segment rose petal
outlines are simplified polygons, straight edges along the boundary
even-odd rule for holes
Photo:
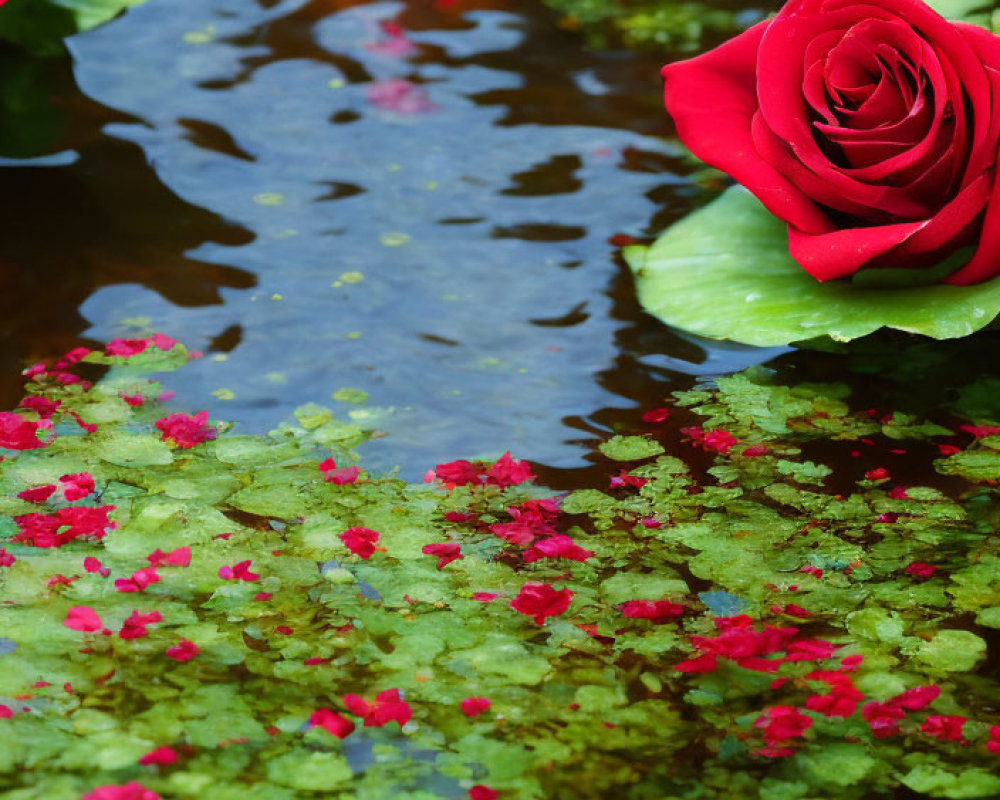
[[[762,159],[754,146],[750,133],[750,121],[758,109],[757,90],[754,79],[758,47],[770,23],[765,20],[718,47],[696,58],[666,65],[662,72],[665,82],[665,102],[680,137],[699,158],[727,173],[754,193],[772,213],[802,230],[817,234],[833,230],[833,225],[822,211],[790,181]]]

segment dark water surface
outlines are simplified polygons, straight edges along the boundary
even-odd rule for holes
[[[676,337],[639,311],[611,240],[617,234],[649,236],[696,203],[700,192],[682,175],[691,169],[671,140],[660,100],[659,57],[587,50],[578,36],[556,29],[553,15],[538,3],[340,3],[324,1],[152,0],[111,24],[71,40],[73,77],[52,65],[44,83],[53,100],[37,127],[50,137],[5,143],[6,155],[61,154],[38,166],[5,166],[3,210],[8,229],[0,245],[4,284],[4,404],[16,403],[22,364],[87,340],[104,340],[148,327],[175,335],[208,356],[171,379],[184,407],[206,408],[249,432],[266,431],[305,401],[326,404],[390,435],[366,446],[369,468],[400,466],[411,479],[442,459],[496,455],[506,449],[548,466],[550,480],[564,484],[583,463],[585,439],[611,425],[614,411],[656,402],[694,373],[717,374],[765,358],[769,353],[729,346],[703,348]],[[345,387],[369,393],[364,404],[337,402],[331,395]]]

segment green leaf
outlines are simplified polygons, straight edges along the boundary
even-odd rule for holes
[[[949,672],[962,672],[971,670],[985,656],[987,648],[985,640],[970,631],[948,629],[938,632],[930,642],[922,642],[916,653],[917,659],[937,670]]]
[[[672,226],[650,247],[632,246],[623,252],[634,274],[639,298],[645,309],[669,325],[707,337],[732,340],[758,346],[779,346],[823,336],[845,342],[885,327],[918,333],[937,339],[959,338],[987,326],[1000,312],[1000,279],[969,287],[941,285],[896,289],[863,289],[844,281],[817,282],[789,256],[785,225],[764,208],[748,191],[735,185],[716,200]]]
[[[832,473],[832,469],[824,465],[809,461],[799,463],[781,459],[776,464],[779,473],[793,478],[797,483],[822,484],[824,479]]]
[[[828,786],[832,784],[840,786],[847,786],[865,779],[878,762],[866,752],[865,746],[858,744],[839,743],[825,745],[816,752],[800,755],[797,760],[797,764],[806,771],[818,786]]]
[[[274,759],[268,765],[268,777],[277,784],[304,791],[321,791],[325,794],[331,790],[349,782],[353,773],[342,755],[330,752],[292,752]]]
[[[956,773],[929,764],[917,766],[901,778],[902,783],[914,791],[951,800],[964,800],[968,798],[982,798],[994,796],[1000,791],[1000,778],[982,769],[969,769]]]
[[[985,11],[991,8],[992,4],[983,0],[929,0],[928,5],[947,19],[964,21],[982,25],[988,28],[989,16]]]
[[[658,443],[646,437],[640,436],[615,436],[598,446],[601,453],[610,459],[618,461],[632,461],[645,459],[664,453],[664,448]]]
[[[169,447],[154,434],[142,434],[118,430],[103,436],[96,443],[94,449],[100,459],[124,467],[143,467],[170,464],[173,460],[173,455]]]

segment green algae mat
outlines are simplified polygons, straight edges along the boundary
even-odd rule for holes
[[[949,425],[857,404],[842,384],[783,385],[768,370],[754,369],[669,398],[644,415],[645,428],[609,437],[594,456],[607,472],[602,485],[558,495],[535,486],[530,466],[514,457],[439,464],[421,485],[365,473],[350,452],[368,433],[312,405],[266,437],[238,435],[205,415],[165,412],[154,374],[183,366],[191,354],[167,336],[112,342],[104,352],[73,351],[57,363],[31,368],[21,408],[0,415],[0,651],[0,789],[7,800],[267,799],[327,797],[406,800],[445,798],[797,799],[911,796],[982,799],[1000,794],[1000,691],[996,675],[1000,622],[1000,386],[995,379],[970,384],[954,397]],[[899,478],[914,459],[927,463],[925,482]]]

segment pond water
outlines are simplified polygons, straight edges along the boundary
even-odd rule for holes
[[[48,75],[45,89],[59,97],[60,120],[45,119],[48,137],[8,143],[10,154],[50,155],[40,166],[6,167],[8,234],[0,246],[8,282],[4,400],[16,402],[21,364],[85,343],[151,328],[172,333],[209,356],[171,380],[188,407],[206,408],[247,432],[264,432],[306,401],[329,405],[389,434],[366,446],[365,463],[415,479],[440,460],[512,452],[547,466],[563,482],[585,464],[586,440],[607,429],[615,410],[647,405],[696,375],[725,372],[770,357],[771,352],[682,340],[639,312],[617,253],[620,236],[649,236],[689,209],[701,193],[684,175],[693,169],[669,139],[657,70],[664,56],[588,50],[579,36],[556,29],[554,15],[538,3],[250,2],[243,0],[154,0],[100,29],[72,39],[73,73]]]

